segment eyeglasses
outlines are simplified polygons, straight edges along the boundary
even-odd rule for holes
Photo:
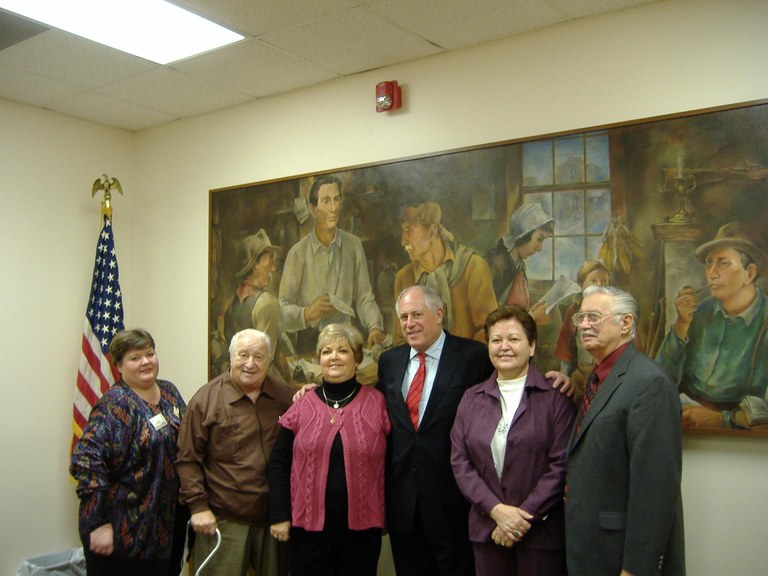
[[[586,320],[587,324],[594,327],[600,325],[605,318],[612,316],[620,316],[625,314],[623,313],[615,313],[603,314],[596,312],[580,312],[571,317],[574,326],[578,327]]]

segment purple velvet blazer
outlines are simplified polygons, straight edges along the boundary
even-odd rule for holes
[[[490,447],[491,440],[502,414],[496,371],[488,379],[467,390],[461,400],[451,434],[452,446],[451,462],[458,486],[471,505],[468,522],[470,541],[483,543],[491,542],[491,534],[497,523],[488,514],[498,502],[516,506],[534,515],[531,529],[518,545],[533,548],[557,549],[564,546],[564,525],[563,506],[566,466],[566,451],[575,414],[573,402],[558,390],[531,364],[520,403],[507,436],[507,445],[501,481],[497,476]]]

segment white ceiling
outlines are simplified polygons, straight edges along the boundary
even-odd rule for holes
[[[162,66],[83,39],[56,29],[50,29],[0,10],[0,98],[49,109],[86,120],[135,131],[349,75],[517,35],[573,19],[652,3],[658,0],[172,0],[177,4],[247,36],[242,42],[189,59]]]

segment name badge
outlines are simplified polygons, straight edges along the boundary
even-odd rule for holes
[[[157,431],[161,430],[169,424],[163,415],[163,414],[159,413],[149,419],[149,420],[152,425]]]

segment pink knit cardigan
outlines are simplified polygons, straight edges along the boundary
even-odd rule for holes
[[[383,395],[373,387],[363,386],[356,396],[349,404],[338,410],[329,407],[314,393],[309,393],[293,404],[280,419],[280,424],[294,433],[293,452],[290,483],[291,491],[292,524],[310,531],[323,530],[325,515],[325,494],[331,448],[336,434],[341,434],[348,494],[349,528],[355,530],[384,527],[384,478],[386,445],[390,424]]]

